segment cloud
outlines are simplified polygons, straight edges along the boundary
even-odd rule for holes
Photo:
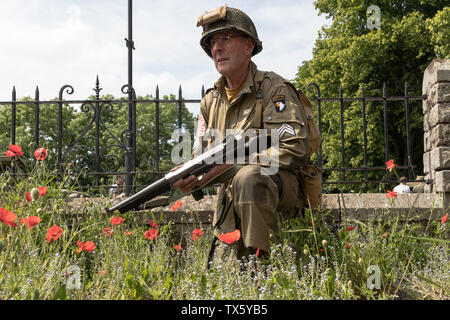
[[[84,99],[94,93],[95,79],[98,74],[103,95],[109,93],[118,97],[123,96],[120,89],[127,81],[127,51],[124,38],[128,37],[127,20],[127,2],[120,0],[82,0],[72,1],[32,0],[0,1],[0,29],[4,30],[0,52],[0,101],[10,100],[13,85],[15,85],[18,97],[34,96],[35,86],[39,84],[41,100],[55,98],[64,84],[71,84],[76,91],[69,98]],[[138,95],[154,94],[158,84],[161,94],[178,94],[178,88],[182,84],[183,96],[190,99],[199,99],[202,85],[209,88],[219,76],[211,60],[203,51],[199,44],[202,29],[196,27],[197,18],[203,12],[223,5],[223,1],[157,1],[135,0],[133,4],[133,38],[136,48],[133,52],[133,84]],[[307,1],[281,0],[276,2],[265,0],[227,1],[229,6],[239,8],[248,13],[255,23],[265,49],[253,59],[260,69],[274,71],[289,79],[294,78],[298,67],[302,61],[312,58],[312,49],[319,29],[325,22],[325,17],[318,17],[311,3]],[[199,106],[189,105],[190,110],[197,114]]]

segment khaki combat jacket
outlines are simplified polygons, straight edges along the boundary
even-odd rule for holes
[[[262,99],[262,127],[270,133],[271,129],[277,129],[280,138],[278,155],[279,169],[293,169],[302,167],[306,163],[308,156],[308,146],[307,142],[308,132],[306,117],[296,90],[291,83],[275,73],[258,71],[256,66],[251,60],[247,77],[240,93],[229,103],[225,90],[226,81],[223,76],[215,83],[214,87],[208,90],[202,100],[199,117],[199,126],[204,126],[204,130],[197,130],[197,136],[214,129],[218,130],[225,139],[228,129],[245,130],[253,128],[258,90],[259,86],[256,82],[257,73],[263,73],[264,75],[261,85]],[[202,139],[201,143],[197,142],[194,148],[194,155],[198,154],[205,150],[212,141],[207,139]]]
[[[199,117],[196,142],[194,146],[193,154],[197,155],[209,147],[212,139],[208,139],[208,132],[212,129],[218,130],[225,139],[228,129],[245,130],[254,128],[257,111],[257,93],[260,89],[262,95],[261,126],[265,130],[277,129],[279,135],[277,168],[282,169],[284,174],[288,171],[295,171],[306,163],[308,156],[308,131],[306,117],[296,90],[289,82],[275,73],[258,71],[254,63],[250,62],[248,74],[240,93],[229,103],[225,89],[226,80],[223,76],[215,83],[214,87],[208,90],[202,100]],[[221,189],[213,219],[214,233],[216,237],[224,233],[233,231],[237,226],[232,203],[231,185],[229,177],[215,182],[225,183]],[[293,198],[291,206],[303,207],[303,200]],[[288,186],[288,190],[298,190],[299,186],[296,182],[296,185]],[[263,78],[260,88],[257,81]],[[198,137],[204,135],[199,143]],[[269,158],[274,159],[268,152]],[[259,232],[255,228],[254,232]]]

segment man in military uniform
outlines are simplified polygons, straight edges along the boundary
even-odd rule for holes
[[[204,27],[200,43],[207,55],[212,58],[217,71],[222,75],[212,88],[207,91],[201,102],[197,134],[197,140],[207,136],[208,130],[218,130],[225,138],[227,129],[265,129],[269,132],[276,128],[279,137],[278,160],[279,171],[272,175],[263,174],[259,164],[234,165],[235,174],[221,185],[218,201],[213,220],[215,237],[239,229],[241,233],[240,240],[233,244],[237,258],[257,253],[262,254],[269,252],[272,235],[280,218],[291,218],[303,209],[305,203],[298,170],[308,159],[308,134],[306,118],[296,89],[286,80],[275,73],[259,71],[250,58],[262,51],[262,43],[259,39],[253,22],[245,13],[237,9],[224,6],[200,16],[198,26]],[[230,168],[231,164],[218,164],[200,179],[194,176],[179,180],[173,185],[184,192],[194,189]],[[204,138],[198,146],[212,143]],[[216,245],[225,246],[219,239]]]

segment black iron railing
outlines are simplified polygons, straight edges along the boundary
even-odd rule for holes
[[[128,84],[123,86],[121,90],[128,98],[109,100],[100,98],[100,84],[97,76],[94,90],[96,99],[82,100],[66,100],[64,94],[73,94],[74,90],[72,86],[68,85],[61,87],[57,100],[43,101],[39,100],[39,91],[37,87],[34,100],[22,101],[17,101],[15,88],[13,88],[11,101],[0,101],[0,106],[11,106],[11,121],[10,144],[21,144],[16,139],[17,118],[16,113],[18,105],[34,105],[34,142],[37,148],[40,144],[40,105],[57,105],[57,176],[62,175],[63,165],[75,149],[79,147],[79,143],[91,128],[96,131],[92,143],[94,149],[89,152],[94,161],[85,174],[95,176],[94,188],[102,185],[99,177],[107,175],[115,175],[119,174],[127,176],[128,193],[135,191],[131,189],[137,170],[136,165],[136,104],[155,104],[155,113],[154,170],[150,172],[139,171],[139,174],[150,174],[157,178],[164,174],[160,170],[160,118],[161,104],[178,104],[178,116],[176,120],[178,128],[182,128],[183,124],[182,111],[183,104],[199,104],[201,99],[184,99],[180,85],[177,99],[160,99],[159,87],[157,85],[154,99],[137,99],[134,90]],[[337,181],[330,181],[324,180],[323,184],[335,184],[386,183],[394,183],[389,172],[382,166],[368,167],[367,138],[366,103],[370,101],[378,101],[383,102],[383,112],[385,156],[386,162],[390,157],[388,138],[388,124],[387,107],[388,101],[403,101],[405,109],[407,155],[408,163],[397,168],[408,170],[408,180],[414,181],[413,171],[416,166],[411,160],[409,102],[426,99],[426,96],[409,96],[407,83],[404,88],[404,96],[387,96],[386,85],[383,85],[383,97],[369,97],[365,95],[365,89],[362,85],[361,97],[352,98],[344,97],[341,85],[339,89],[339,97],[322,97],[319,86],[313,82],[307,87],[313,97],[309,98],[317,108],[317,123],[322,134],[322,102],[338,102],[340,115],[341,167],[324,167],[324,158],[322,144],[319,149],[317,159],[319,167],[323,168],[325,172],[341,171],[341,179]],[[344,102],[360,101],[363,142],[363,167],[349,167],[346,161],[344,115]],[[78,104],[81,111],[85,113],[94,112],[86,128],[79,128],[78,136],[65,131],[63,124],[63,105]],[[115,105],[124,105],[128,103],[127,129],[123,130],[119,136],[113,134],[102,118],[102,110],[112,112]],[[382,170],[386,172],[385,180],[368,180],[368,173],[374,170]],[[115,141],[114,145],[100,146],[100,133],[106,133]],[[348,180],[346,174],[353,171],[364,171],[364,178],[357,181]],[[121,149],[123,153],[123,159],[118,158],[117,154],[107,154],[107,150],[113,147]],[[101,159],[114,159],[118,165],[113,168],[108,168],[103,164]],[[63,135],[69,135],[73,137],[67,145],[63,145]],[[125,167],[125,172],[119,172],[118,167]],[[203,86],[200,92],[203,98],[205,91]]]
[[[409,96],[408,87],[407,83],[404,84],[404,96],[388,96],[385,82],[382,89],[383,95],[380,97],[369,97],[365,95],[365,88],[364,83],[361,88],[361,97],[357,97],[349,98],[343,97],[343,89],[341,84],[339,88],[339,97],[321,97],[320,87],[314,83],[310,83],[307,88],[315,97],[309,99],[313,102],[316,102],[317,108],[317,120],[320,131],[322,135],[322,102],[330,101],[339,103],[340,121],[341,163],[341,167],[327,167],[323,168],[323,160],[322,143],[318,152],[318,164],[325,172],[330,171],[341,171],[341,181],[324,181],[324,184],[352,184],[375,183],[395,183],[399,180],[392,180],[390,171],[384,166],[368,166],[367,145],[366,103],[370,101],[379,101],[383,102],[383,116],[385,161],[390,160],[390,155],[388,137],[388,116],[387,107],[388,101],[403,101],[405,109],[406,142],[408,163],[405,165],[399,165],[397,169],[408,169],[408,181],[414,181],[413,172],[417,166],[412,163],[410,132],[410,101],[421,101],[427,98],[427,95],[417,96]],[[363,167],[348,167],[346,162],[345,151],[344,102],[352,102],[355,101],[361,101],[361,111],[363,143]],[[368,180],[368,171],[381,170],[386,172],[386,177],[382,180]],[[352,171],[364,171],[364,178],[357,181],[351,181],[346,179],[346,173]]]

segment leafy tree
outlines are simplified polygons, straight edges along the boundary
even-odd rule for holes
[[[401,0],[387,1],[342,0],[342,1],[318,0],[314,3],[320,14],[325,14],[332,24],[321,28],[314,48],[312,60],[301,62],[295,81],[297,86],[303,89],[311,98],[316,96],[315,90],[307,85],[314,82],[320,86],[321,97],[338,97],[339,88],[342,84],[343,97],[361,97],[363,83],[366,96],[382,96],[382,87],[385,82],[388,97],[404,95],[404,83],[408,82],[409,96],[420,96],[424,70],[434,58],[450,58],[449,35],[450,7],[444,5],[446,1]],[[362,101],[344,102],[345,167],[363,167],[364,163],[363,150]],[[340,106],[338,102],[322,102],[322,110],[323,166],[329,168],[342,167],[341,154]],[[369,100],[366,104],[367,137],[367,167],[384,167],[385,155],[383,117],[383,102]],[[408,165],[406,137],[405,110],[404,101],[391,101],[387,104],[389,157],[401,165]],[[423,135],[423,119],[421,102],[411,102],[409,108],[411,120],[410,125],[412,164],[417,166],[414,171],[416,175],[422,173]],[[381,18],[381,29],[368,29],[368,20],[372,14],[366,11],[370,5],[376,5],[380,8]],[[339,188],[328,185],[324,190],[330,192],[340,190],[376,190],[374,185],[347,186]],[[364,177],[364,171],[346,171],[346,181],[353,180],[361,181]],[[368,180],[384,179],[385,171],[368,171]],[[340,180],[342,176],[340,171],[326,172],[324,177],[330,181]],[[406,175],[406,171],[399,172]]]

